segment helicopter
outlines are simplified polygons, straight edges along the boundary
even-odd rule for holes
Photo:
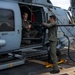
[[[39,0],[23,0],[25,1],[21,0],[0,0],[0,19],[1,17],[0,22],[0,53],[14,51],[14,50],[18,50],[22,47],[23,49],[22,42],[24,40],[25,40],[29,39],[33,41],[37,41],[32,45],[37,44],[41,44],[43,42],[44,38],[42,30],[42,22],[47,22],[48,19],[50,15],[54,13],[60,20],[63,24],[63,25],[67,25],[70,23],[68,22],[72,20],[70,16],[68,15],[67,10],[61,9],[63,8],[55,7],[54,7],[50,0],[44,0],[43,2]],[[39,32],[38,36],[39,34],[39,38],[37,35],[36,38],[23,38],[22,35],[22,20],[23,16],[22,16],[24,12],[28,12],[29,15],[28,20],[31,20],[32,22],[32,19],[34,16],[35,15],[36,18],[35,22],[33,22],[34,28]],[[58,33],[59,35],[58,38],[61,34],[61,33],[60,29],[58,29]],[[65,29],[65,31],[67,35],[67,31]],[[32,16],[31,16],[33,13],[34,15]],[[61,24],[59,21],[59,25]],[[71,29],[73,28],[72,26]]]
[[[17,51],[26,50],[30,48],[41,46],[42,46],[48,43],[48,38],[47,33],[48,35],[48,29],[44,30],[43,26],[42,28],[42,23],[45,22],[47,23],[48,20],[50,15],[54,14],[55,16],[56,14],[58,25],[60,25],[60,27],[63,23],[63,25],[67,25],[67,26],[72,24],[73,20],[69,12],[66,10],[59,7],[53,6],[53,5],[50,0],[43,0],[45,1],[41,0],[0,0],[0,54],[9,53],[15,52]],[[22,27],[23,13],[26,12],[27,12],[29,16],[28,19],[32,25],[33,27],[32,32],[35,28],[36,31],[38,31],[38,35],[36,37],[32,38],[26,38],[21,35],[23,35],[22,31]],[[61,30],[62,27],[62,29],[64,32],[68,37],[71,37],[70,41],[71,40],[73,43],[74,37],[62,26],[61,29],[59,26],[58,29],[58,33],[57,31],[58,36],[58,40],[62,43],[58,43],[58,48],[60,48],[65,46],[69,43],[68,42],[64,36],[63,32]],[[72,35],[75,35],[74,30],[75,32],[74,26],[70,27],[66,27],[74,34]],[[31,43],[29,45],[23,42],[26,40],[31,40]]]

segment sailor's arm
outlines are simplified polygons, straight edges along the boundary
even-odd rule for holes
[[[48,28],[56,25],[56,22],[52,22],[54,23],[43,23],[44,26],[48,27]]]

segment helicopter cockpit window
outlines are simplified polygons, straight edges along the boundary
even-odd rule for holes
[[[49,0],[46,1],[51,4],[51,1]]]
[[[14,14],[12,10],[2,9],[0,9],[0,29],[1,33],[3,31],[14,31],[15,30],[14,27],[15,26],[14,23]]]

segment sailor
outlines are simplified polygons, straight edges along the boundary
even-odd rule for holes
[[[56,16],[55,15],[51,15],[49,19],[49,23],[44,23],[41,25],[48,27],[48,36],[50,43],[50,48],[49,52],[54,66],[53,65],[53,70],[49,72],[54,74],[56,73],[59,73],[60,71],[58,67],[58,62],[56,52],[57,38],[57,29],[56,24],[57,26],[56,20]]]

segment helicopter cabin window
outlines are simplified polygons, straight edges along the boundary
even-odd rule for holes
[[[14,27],[15,26],[14,23],[14,14],[12,10],[4,9],[0,9],[0,32],[5,31],[14,31],[15,30]]]

